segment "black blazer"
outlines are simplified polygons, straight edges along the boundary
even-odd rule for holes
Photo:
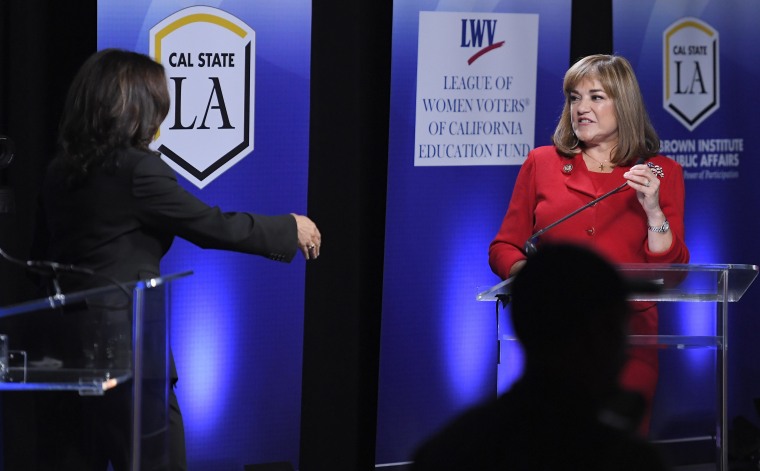
[[[73,190],[66,188],[61,177],[61,162],[57,159],[52,162],[46,175],[42,192],[42,238],[37,247],[45,247],[44,253],[36,252],[43,258],[61,263],[72,264],[88,268],[121,281],[127,281],[160,275],[160,260],[170,247],[174,237],[179,236],[201,247],[249,253],[280,261],[291,261],[297,250],[297,227],[293,215],[266,216],[242,212],[223,212],[217,207],[210,207],[183,189],[178,183],[174,172],[157,156],[132,149],[118,153],[116,170],[95,169],[85,184]]]
[[[115,169],[94,168],[84,184],[74,189],[65,187],[61,159],[55,159],[48,168],[41,194],[41,208],[32,257],[37,260],[46,260],[90,269],[103,276],[61,276],[60,283],[66,293],[109,284],[107,278],[123,282],[160,276],[160,261],[171,245],[174,237],[179,236],[201,247],[249,253],[280,261],[290,262],[297,251],[297,225],[293,215],[266,216],[241,212],[222,212],[219,208],[208,206],[180,186],[173,171],[156,155],[132,149],[118,152]],[[79,367],[120,367],[129,361],[129,337],[131,316],[122,296],[119,300],[97,301],[97,310],[91,305],[84,311],[58,320],[47,318],[43,327],[34,330],[43,354],[64,357],[64,362]],[[170,375],[177,379],[172,358]],[[51,331],[44,341],[41,330]],[[122,358],[112,357],[115,351],[122,352]],[[116,308],[103,306],[120,305]]]

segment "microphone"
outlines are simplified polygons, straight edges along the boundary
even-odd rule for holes
[[[541,229],[529,237],[525,242],[524,249],[526,256],[529,256],[536,253],[537,249],[535,242],[540,236],[552,228],[577,214],[582,211],[596,204],[610,196],[620,191],[627,186],[627,181],[621,185],[591,201],[557,220]],[[639,158],[634,165],[638,165],[644,163],[644,158]]]
[[[15,198],[13,189],[5,184],[6,180],[5,175],[1,172],[10,165],[14,157],[15,151],[15,144],[10,138],[4,135],[0,134],[0,214],[9,213],[13,213],[15,210]]]
[[[4,135],[0,135],[0,170],[4,169],[9,166],[13,159],[15,154],[15,145],[13,141],[8,137]]]
[[[99,273],[91,269],[69,264],[62,264],[51,261],[23,260],[15,258],[6,252],[0,246],[0,259],[3,259],[15,265],[23,267],[30,272],[40,276],[49,278],[51,282],[54,294],[47,297],[51,307],[62,307],[67,304],[66,296],[62,291],[59,281],[59,274],[66,274],[81,275],[102,278],[122,291],[127,299],[126,303],[122,305],[109,306],[116,309],[121,309],[129,305],[132,299],[132,293],[123,283],[107,275]],[[87,304],[86,298],[83,304]]]

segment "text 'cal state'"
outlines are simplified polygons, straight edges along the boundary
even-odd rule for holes
[[[197,67],[212,67],[234,67],[235,53],[219,52],[200,52],[195,55],[195,62],[192,53],[173,52],[169,56],[169,65],[172,67]]]

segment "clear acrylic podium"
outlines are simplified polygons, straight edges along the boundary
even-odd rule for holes
[[[41,354],[36,346],[18,345],[11,334],[5,339],[10,346],[0,356],[1,390],[5,394],[16,392],[33,394],[40,391],[77,393],[84,396],[100,396],[112,394],[121,388],[129,388],[131,433],[129,447],[130,469],[137,471],[140,467],[141,451],[148,446],[162,454],[166,454],[168,422],[167,404],[169,365],[169,330],[168,325],[169,291],[173,281],[192,274],[188,272],[71,293],[64,293],[19,304],[0,308],[0,319],[9,324],[17,320],[31,319],[39,325],[49,323],[63,335],[70,331],[82,338],[61,358]],[[89,328],[114,312],[120,313],[119,318],[127,322],[109,322],[108,327]]]
[[[648,282],[649,286],[655,285],[660,289],[632,293],[628,298],[632,301],[684,302],[705,302],[716,303],[715,336],[665,335],[630,335],[630,345],[658,348],[711,348],[716,350],[716,428],[715,437],[717,470],[729,471],[728,459],[727,366],[729,340],[728,329],[729,303],[738,302],[758,275],[758,266],[741,264],[626,264],[618,267],[624,277]],[[476,295],[479,301],[495,301],[508,302],[512,280],[510,278]],[[515,340],[505,337],[497,323],[498,340]]]

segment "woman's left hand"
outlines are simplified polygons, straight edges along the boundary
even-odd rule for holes
[[[659,196],[660,184],[660,180],[646,164],[640,164],[633,167],[623,175],[627,180],[627,184],[636,190],[636,195],[638,200],[646,214],[646,223],[649,227],[647,234],[647,241],[649,250],[654,253],[661,253],[667,251],[672,246],[673,236],[671,230],[655,230],[652,228],[663,227],[667,221],[666,217],[660,206]]]
[[[628,185],[637,191],[637,197],[640,204],[648,215],[661,211],[659,201],[659,197],[660,179],[644,164],[640,164],[634,166],[622,176],[627,179]]]

